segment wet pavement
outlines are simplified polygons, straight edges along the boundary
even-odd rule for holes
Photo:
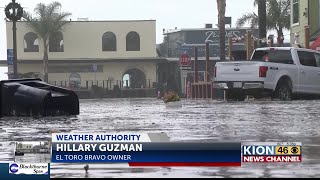
[[[51,177],[102,177],[106,178],[129,177],[230,177],[320,177],[320,101],[293,101],[289,102],[269,101],[260,101],[232,102],[199,100],[195,101],[187,100],[182,100],[182,106],[174,107],[167,107],[161,100],[153,99],[106,99],[102,100],[80,100],[81,115],[74,117],[53,117],[36,119],[28,118],[5,118],[0,120],[0,162],[13,161],[12,152],[14,145],[13,141],[37,141],[51,139],[50,132],[139,132],[143,133],[150,132],[164,132],[170,137],[171,141],[200,141],[223,142],[244,142],[249,141],[268,142],[281,141],[302,142],[303,147],[302,156],[303,163],[283,164],[246,164],[242,167],[178,167],[166,168],[162,167],[156,168],[130,168],[125,164],[90,164],[89,173],[85,175],[84,164],[51,164]]]

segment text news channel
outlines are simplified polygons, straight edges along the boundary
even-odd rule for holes
[[[240,167],[246,164],[259,163],[263,164],[272,163],[283,164],[302,163],[302,142],[242,142],[178,142],[170,141],[167,136],[163,134],[139,133],[53,133],[51,141],[27,142],[16,142],[13,150],[14,158],[14,162],[6,163],[1,163],[1,176],[6,178],[21,179],[29,178],[36,179],[46,179],[50,178],[50,173],[55,173],[55,168],[51,169],[56,164],[74,164],[82,167],[78,174],[84,174],[84,177],[88,177],[89,173],[96,164],[105,164],[111,167],[117,167],[122,163],[122,168],[165,167],[176,168],[191,167],[195,168],[200,167],[212,167],[216,168],[223,167]]]

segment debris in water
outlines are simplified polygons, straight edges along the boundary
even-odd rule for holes
[[[49,134],[55,133],[59,133],[59,130],[55,129],[50,129],[49,132]]]

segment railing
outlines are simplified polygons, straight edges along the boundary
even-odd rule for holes
[[[90,80],[83,81],[80,83],[78,85],[76,81],[50,81],[49,84],[65,88],[74,89],[81,89],[90,90],[93,86],[97,86],[103,88],[103,89],[112,90],[116,87],[120,88],[121,89],[149,89],[156,88],[155,86],[155,82],[151,82],[153,81],[150,79],[146,79],[139,82],[143,85],[140,87],[135,87],[135,88],[128,86],[129,82],[128,81],[116,80],[96,80],[98,81]]]

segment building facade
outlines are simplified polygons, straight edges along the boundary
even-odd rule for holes
[[[56,85],[73,88],[91,88],[92,85],[97,85],[101,87],[113,89],[117,85],[118,87],[151,88],[157,81],[157,62],[164,60],[157,56],[156,47],[156,20],[142,20],[140,21],[70,21],[63,32],[58,34],[53,38],[49,40],[49,65],[48,70],[49,82]],[[43,77],[43,42],[33,30],[29,28],[25,21],[17,22],[17,45],[18,73],[25,75],[30,75]],[[12,49],[13,45],[12,40],[12,22],[7,22],[7,45],[8,49]],[[12,65],[9,65],[9,73],[12,72]]]
[[[33,152],[33,144],[18,143],[17,142],[15,151],[20,152],[29,153]]]
[[[164,39],[163,43],[158,46],[160,53],[160,55],[168,59],[169,62],[171,62],[169,67],[166,72],[162,72],[159,76],[159,80],[162,81],[168,79],[168,75],[170,76],[169,80],[174,80],[178,86],[172,88],[180,90],[178,91],[185,95],[187,90],[187,85],[188,81],[192,83],[194,80],[194,48],[197,47],[199,78],[198,76],[199,81],[205,81],[205,70],[206,66],[205,59],[206,53],[205,48],[205,44],[208,43],[209,45],[209,72],[210,80],[213,79],[213,73],[214,67],[216,62],[220,61],[219,48],[219,28],[212,28],[212,25],[208,24],[207,23],[206,28],[180,29],[175,29],[168,31],[164,29]],[[226,28],[226,59],[229,60],[228,53],[229,46],[228,41],[228,35],[231,34],[233,38],[238,39],[244,38],[247,32],[250,31],[254,37],[258,37],[258,29],[244,28]],[[246,49],[245,41],[243,39],[233,42],[232,51],[235,52],[244,52]],[[186,69],[180,69],[179,64],[179,57],[183,54],[188,54],[191,58],[191,62],[189,67],[182,67]]]
[[[305,47],[305,26],[309,26],[310,37],[310,44],[319,36],[317,35],[316,35],[320,28],[320,0],[291,0],[291,9],[290,13],[291,19],[291,31],[290,36],[291,34],[291,39],[290,41],[293,46],[296,46]]]

